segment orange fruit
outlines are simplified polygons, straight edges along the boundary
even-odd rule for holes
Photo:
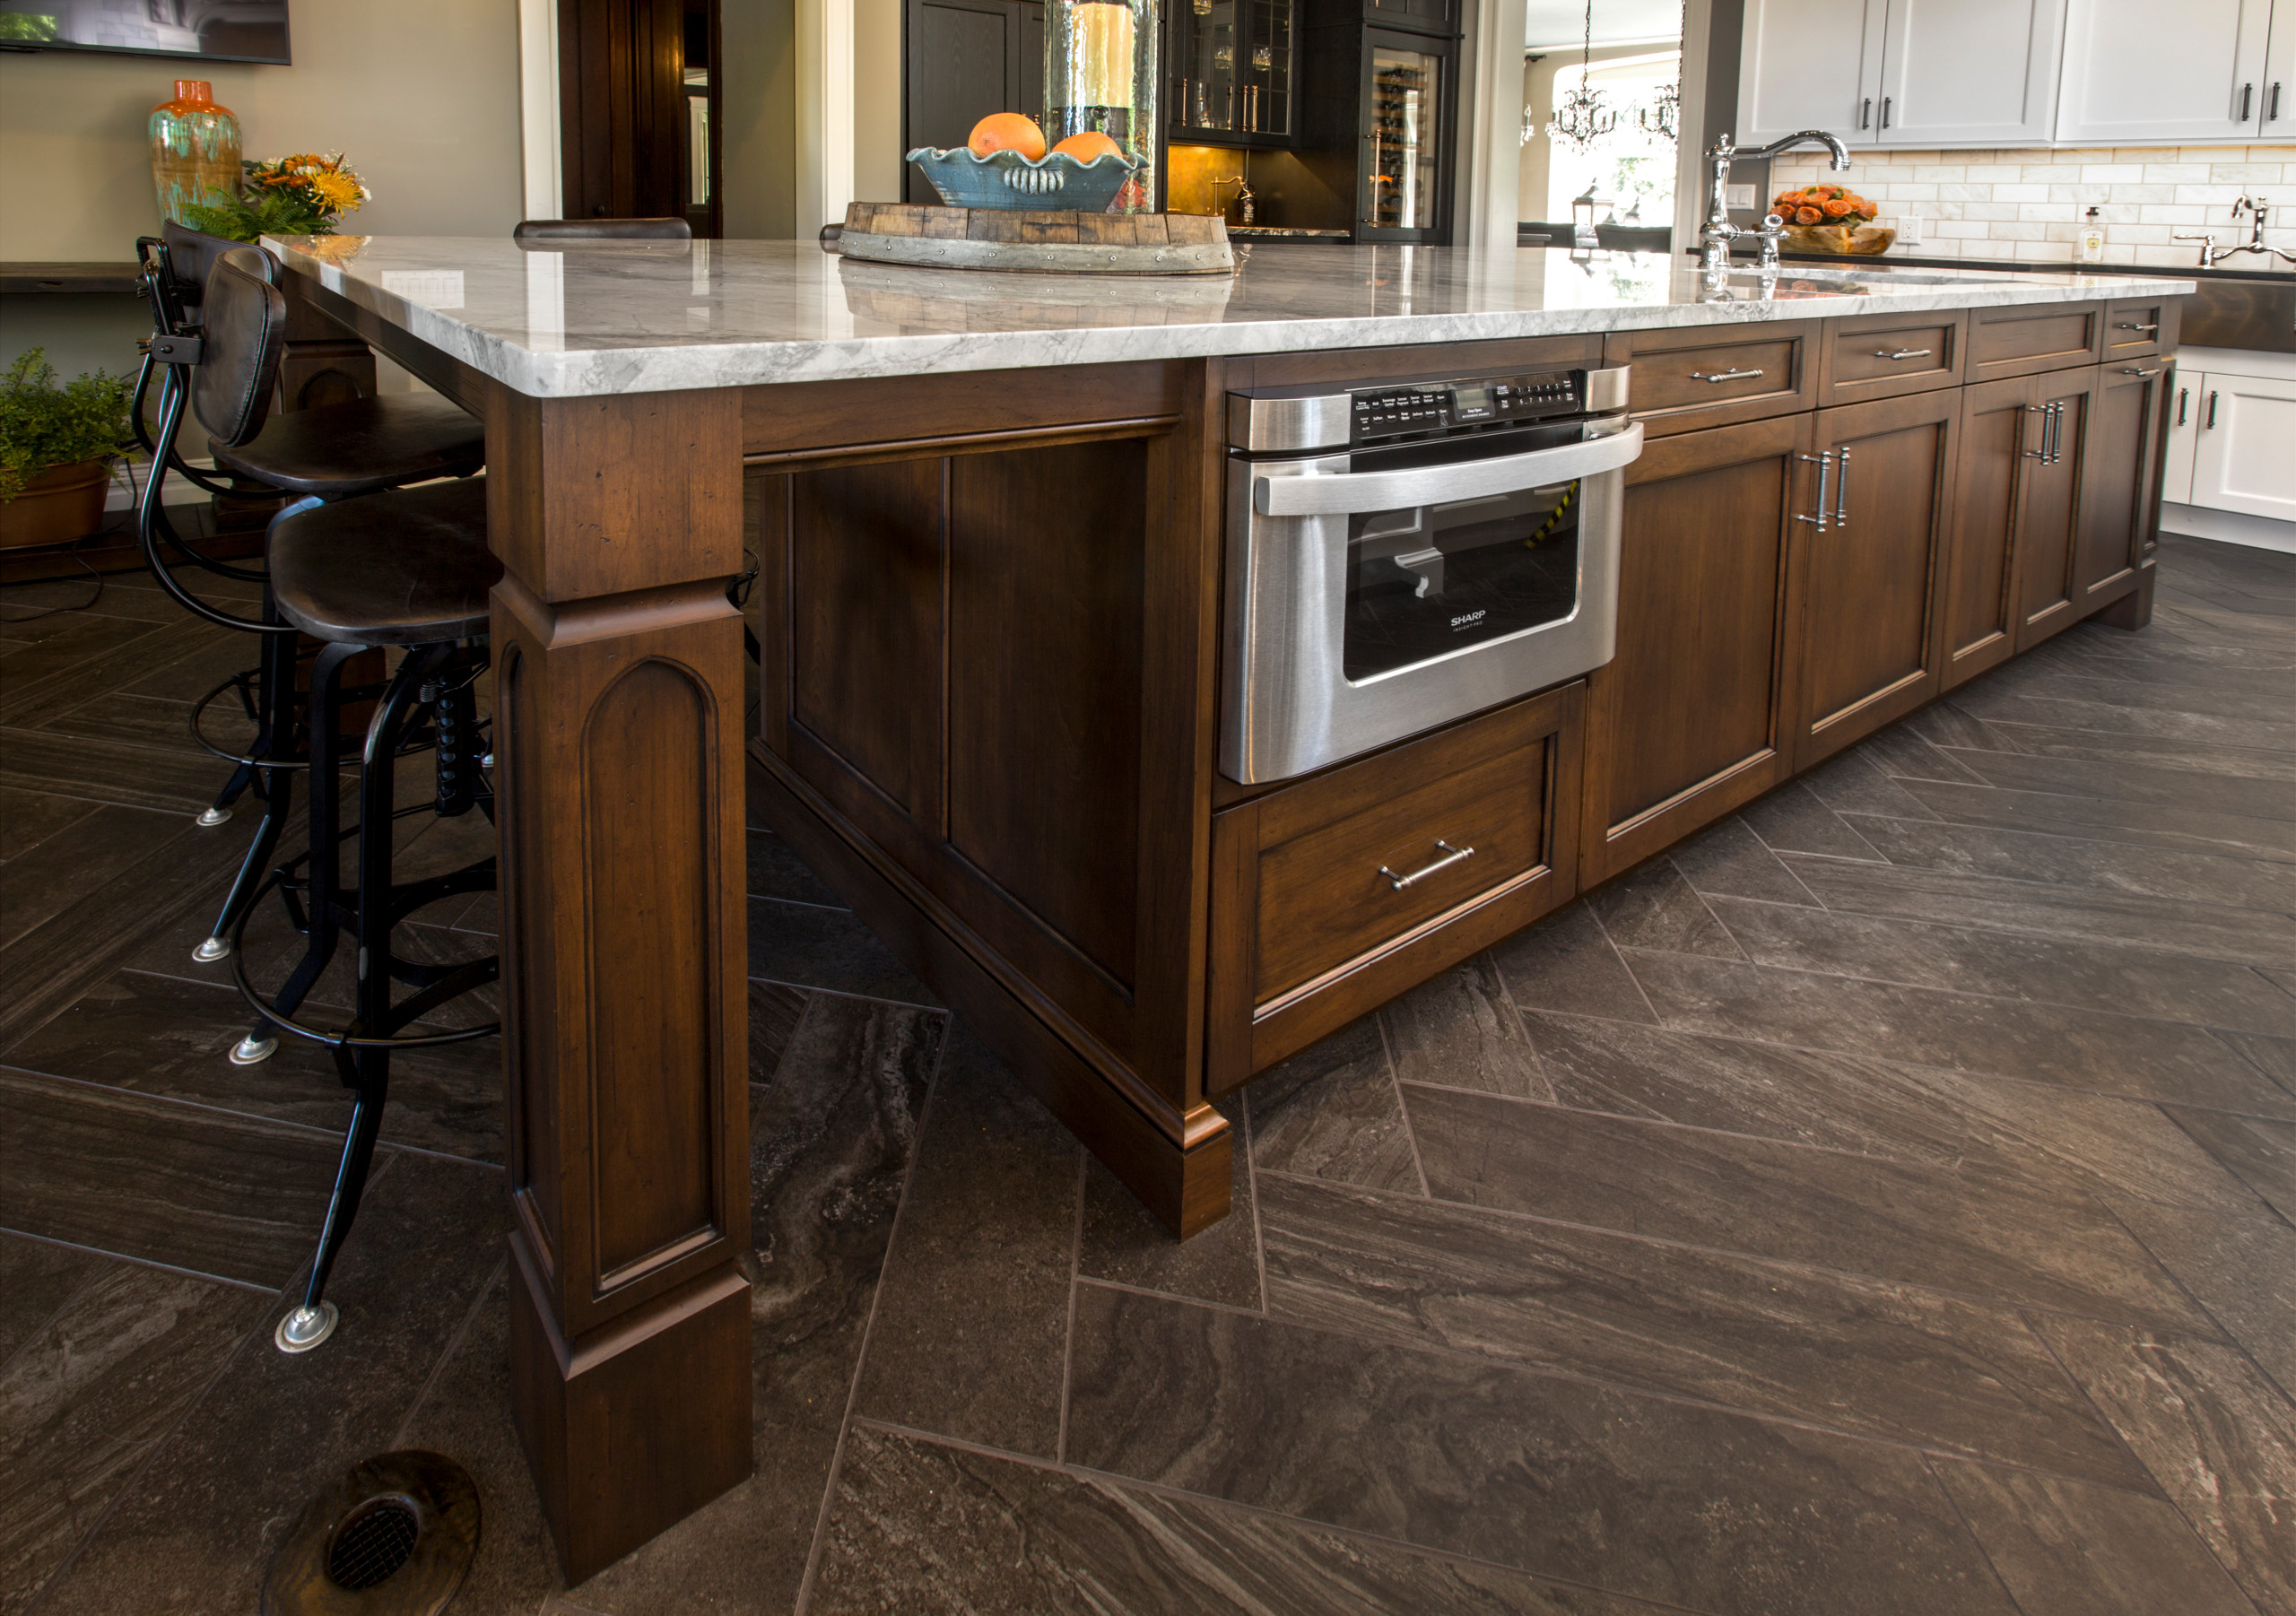
[[[1100,131],[1086,131],[1065,138],[1051,148],[1055,152],[1070,154],[1082,163],[1088,164],[1105,155],[1123,156],[1123,148],[1113,138]]]
[[[1012,150],[1031,161],[1044,157],[1047,146],[1043,132],[1034,120],[1019,113],[1001,112],[984,117],[973,128],[968,141],[969,149],[978,157],[985,158],[1001,150]]]

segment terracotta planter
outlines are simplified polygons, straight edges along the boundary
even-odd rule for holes
[[[98,459],[51,466],[28,479],[16,499],[0,504],[0,551],[69,543],[95,533],[102,522],[109,478],[108,461]]]
[[[1895,229],[1866,225],[1788,226],[1782,245],[1788,251],[1866,256],[1880,254],[1895,241]]]

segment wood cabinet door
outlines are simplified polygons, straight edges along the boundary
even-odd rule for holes
[[[2084,478],[2076,534],[2073,586],[2077,614],[2084,616],[2134,586],[2137,569],[2147,559],[2155,541],[2162,428],[2173,372],[2158,359],[2100,366],[2092,392],[2083,469]],[[2285,457],[2288,439],[2282,439],[2280,455]]]
[[[2192,408],[2198,419],[2190,504],[2286,521],[2296,521],[2296,380],[2248,377],[2212,371],[2193,395]]]
[[[2006,0],[1992,5],[1970,5],[1964,0],[1889,0],[1875,135],[1885,145],[1925,147],[1963,143],[2039,143],[2048,140],[2055,115],[2064,0]]]
[[[1854,139],[1871,139],[1877,124],[1887,0],[1745,0],[1742,34],[1737,142],[1744,146],[1763,144],[1800,130],[1817,128],[1839,131]]]
[[[2167,12],[2154,0],[2072,0],[2067,10],[2056,139],[2067,143],[2152,145],[2245,140],[2256,135],[2269,91],[2264,66],[2274,4],[2268,0],[2184,0]],[[2290,0],[2280,0],[2284,17]]]
[[[1941,689],[1948,690],[2013,656],[2021,615],[2014,590],[2014,558],[2027,469],[2040,451],[2041,418],[2034,403],[2037,383],[2018,378],[1970,387],[1962,391],[1955,482],[1940,613]]]
[[[1657,439],[1626,472],[1616,655],[1590,676],[1580,884],[1605,880],[1776,785],[1788,774],[1797,696],[1793,687],[1794,553],[1808,526],[1792,518],[1814,510],[1813,416],[1802,414]]]
[[[2081,616],[2074,578],[2075,541],[2084,454],[2096,376],[2094,368],[2049,373],[2033,378],[2031,406],[2037,416],[2039,440],[2025,465],[2014,549],[2015,595],[2018,610],[2015,649],[2020,653],[2073,623]]]
[[[1813,521],[1797,521],[1801,552],[1800,692],[1794,764],[1800,770],[1935,697],[1940,686],[1936,601],[1952,511],[1961,401],[1947,391],[1823,410],[1815,421],[1821,462],[1831,458],[1831,479]]]

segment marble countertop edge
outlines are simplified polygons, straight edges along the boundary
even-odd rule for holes
[[[714,341],[654,342],[568,333],[558,345],[531,345],[395,292],[286,242],[265,239],[291,269],[518,393],[547,399],[989,370],[1477,341],[2089,300],[2180,295],[2195,289],[2189,278],[2116,275],[2104,284],[2065,279],[2044,284],[2034,275],[1955,283],[1899,282],[1869,293],[1702,301],[1635,301],[1540,308],[1495,307],[1434,311],[1274,315],[1100,326],[980,330],[851,332]],[[1248,264],[1237,277],[1239,291],[1252,276]],[[918,294],[929,298],[932,287],[920,278]]]

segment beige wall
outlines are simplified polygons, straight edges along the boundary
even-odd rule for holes
[[[517,0],[292,0],[293,66],[268,66],[64,53],[0,54],[0,259],[119,260],[131,256],[135,236],[155,232],[158,223],[145,132],[150,108],[169,98],[175,75],[209,78],[217,99],[238,114],[248,157],[273,157],[300,150],[344,150],[377,197],[345,223],[368,233],[487,234],[504,232],[522,216]]]
[[[787,239],[796,234],[796,167],[795,0],[721,0],[721,45],[724,56],[720,97],[724,235],[729,239]]]
[[[899,202],[903,162],[901,141],[902,53],[902,0],[851,0],[855,7],[855,128],[854,188],[857,200]]]

